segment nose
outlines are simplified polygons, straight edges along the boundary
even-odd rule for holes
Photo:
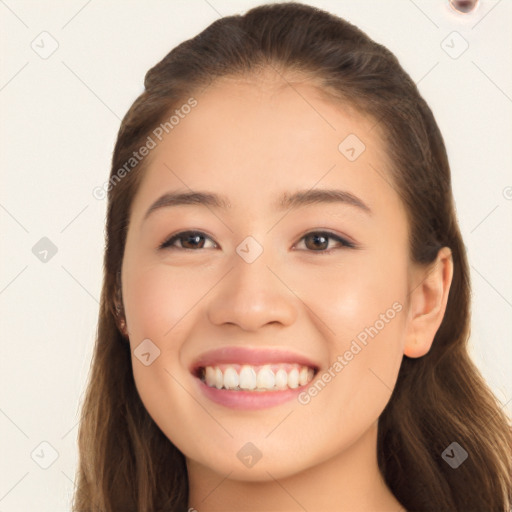
[[[262,255],[252,263],[248,263],[235,254],[233,258],[233,267],[215,288],[217,293],[209,304],[208,315],[210,322],[218,326],[226,324],[233,324],[245,331],[257,331],[267,324],[279,324],[284,327],[293,324],[297,316],[297,304],[299,300],[290,289],[283,272],[279,271],[278,266],[274,265],[275,269],[268,265],[265,250]]]

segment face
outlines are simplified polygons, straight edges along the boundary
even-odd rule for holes
[[[186,457],[188,462],[237,479],[260,480],[299,473],[350,449],[375,423],[390,398],[402,359],[407,324],[408,257],[406,212],[387,175],[385,149],[373,128],[375,121],[325,99],[313,85],[296,84],[293,88],[269,81],[239,80],[222,80],[195,97],[198,104],[158,143],[133,203],[122,269],[123,299],[132,353],[133,372],[138,392],[152,419]],[[198,203],[153,205],[164,194],[192,192],[219,195],[223,200],[217,205],[204,198]],[[282,203],[282,199],[298,192],[316,193],[316,200]],[[341,192],[322,195],[326,189]]]

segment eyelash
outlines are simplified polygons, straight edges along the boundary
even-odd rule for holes
[[[346,248],[356,248],[356,245],[339,236],[327,231],[311,231],[302,236],[299,242],[306,238],[307,236],[315,234],[320,235],[326,238],[335,240],[341,244],[342,246],[329,249],[314,251],[315,250],[306,250],[306,252],[318,253],[324,255],[332,253],[334,250]],[[162,243],[159,247],[160,251],[165,249],[170,250],[197,251],[203,249],[201,248],[197,249],[183,248],[172,246],[174,242],[183,238],[187,235],[203,235],[207,238],[212,239],[204,233],[199,231],[183,231],[172,236]]]

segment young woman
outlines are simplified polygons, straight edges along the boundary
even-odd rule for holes
[[[243,15],[220,18],[196,37],[179,45],[146,74],[144,90],[123,119],[114,152],[108,190],[107,246],[97,341],[79,431],[80,464],[74,506],[75,511],[357,511],[506,511],[510,510],[512,437],[509,422],[468,355],[470,292],[468,264],[456,217],[445,145],[431,111],[393,54],[346,21],[304,4],[261,5]]]

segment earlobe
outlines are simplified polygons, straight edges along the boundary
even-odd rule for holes
[[[125,316],[124,317],[124,312],[122,308],[122,306],[120,306],[116,303],[115,307],[116,309],[116,324],[118,328],[122,335],[126,338],[128,338],[128,334]]]
[[[413,280],[413,288],[410,293],[410,315],[407,335],[404,347],[404,355],[413,358],[420,357],[428,353],[434,340],[435,335],[440,326],[444,316],[453,275],[453,262],[451,250],[447,247],[443,247],[438,253],[436,260],[426,268],[417,271]]]
[[[124,337],[128,340],[128,333],[126,320],[124,310],[122,299],[122,292],[120,276],[120,271],[117,274],[116,284],[113,302],[114,306],[114,313],[116,324],[119,330]]]

